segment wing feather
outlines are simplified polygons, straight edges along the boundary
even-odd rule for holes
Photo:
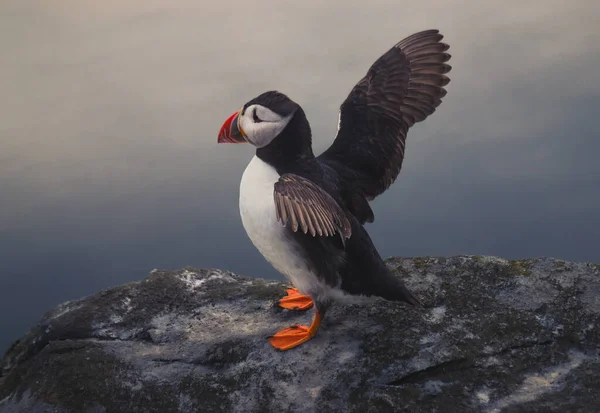
[[[291,225],[293,231],[296,232],[298,228],[298,223],[295,211],[292,203],[290,199],[286,198],[284,198],[284,199],[289,216],[289,221],[288,221]]]
[[[452,68],[447,63],[450,59],[448,44],[441,42],[443,35],[437,30],[427,30],[412,35],[402,40],[376,60],[365,75],[354,87],[340,108],[338,133],[333,143],[319,158],[336,170],[346,184],[345,192],[348,198],[344,200],[345,206],[363,223],[372,220],[372,211],[361,202],[356,201],[357,197],[363,197],[367,202],[384,192],[396,179],[400,171],[404,157],[406,135],[409,128],[431,115],[441,103],[447,91],[443,88],[451,81],[446,75]]]
[[[331,236],[339,234],[343,242],[351,236],[351,227],[346,213],[334,198],[312,181],[295,174],[283,174],[274,186],[274,201],[276,209],[276,218],[284,225],[289,224],[294,232],[301,231],[312,236]]]

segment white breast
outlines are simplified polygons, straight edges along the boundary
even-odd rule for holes
[[[280,176],[274,168],[255,156],[246,168],[241,180],[239,205],[242,222],[249,237],[255,246],[272,266],[287,277],[292,284],[302,292],[307,294],[318,293],[322,288],[316,277],[309,269],[303,257],[299,255],[298,249],[286,235],[285,229],[276,217],[274,198],[274,185]]]

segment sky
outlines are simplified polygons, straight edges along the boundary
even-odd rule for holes
[[[452,53],[449,92],[435,114],[409,131],[403,169],[395,185],[372,203],[376,219],[367,228],[383,257],[476,254],[516,258],[549,256],[562,259],[600,263],[600,134],[597,127],[600,102],[600,2],[545,0],[543,8],[538,1],[382,1],[221,1],[115,0],[100,2],[65,0],[3,0],[0,4],[0,296],[0,353],[55,305],[124,283],[142,279],[154,268],[173,269],[185,266],[223,268],[248,276],[283,279],[252,246],[241,225],[237,200],[240,178],[254,151],[247,145],[216,145],[217,132],[225,119],[246,102],[266,90],[280,90],[302,106],[311,124],[315,151],[321,153],[334,139],[339,105],[377,57],[402,38],[421,30],[435,28],[443,33]]]

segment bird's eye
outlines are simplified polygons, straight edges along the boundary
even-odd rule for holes
[[[257,123],[264,122],[257,116],[257,112],[256,108],[253,112],[253,119],[255,123]]]

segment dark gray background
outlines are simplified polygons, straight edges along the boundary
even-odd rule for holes
[[[0,5],[0,350],[21,334],[48,309],[61,302],[145,276],[152,268],[218,267],[253,276],[279,278],[249,242],[240,223],[237,201],[239,179],[253,152],[249,146],[216,145],[216,135],[223,121],[246,101],[266,90],[279,89],[303,106],[312,124],[316,151],[321,152],[335,136],[338,106],[372,62],[396,41],[416,31],[437,27],[445,34],[453,59],[448,95],[436,114],[410,131],[404,168],[394,187],[373,203],[377,221],[368,228],[383,256],[490,254],[510,258],[540,256],[600,262],[600,190],[599,140],[600,68],[599,1],[531,1],[513,0],[482,4],[478,1],[292,1],[288,2],[115,0],[105,2],[5,0]]]

